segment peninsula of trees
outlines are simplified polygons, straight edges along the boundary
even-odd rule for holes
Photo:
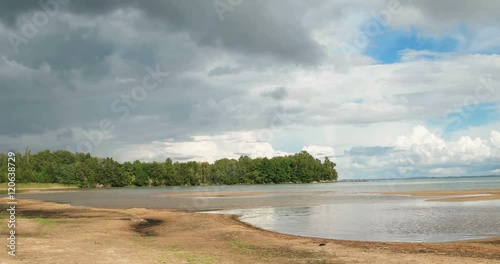
[[[251,158],[247,156],[242,156],[238,159],[220,159],[213,163],[192,161],[182,162],[173,162],[169,157],[163,162],[143,162],[139,161],[119,163],[111,158],[103,158],[93,157],[87,153],[74,153],[63,150],[52,151],[46,150],[32,155],[28,147],[24,154],[16,153],[16,183],[23,183],[33,182],[40,183],[55,183],[76,185],[83,188],[92,188],[98,186],[114,187],[133,186],[160,186],[240,184],[295,183],[305,183],[337,180],[336,164],[326,158],[322,161],[315,158],[305,151],[292,155],[269,158]],[[7,165],[8,157],[6,153],[0,153],[0,171],[7,172]],[[0,182],[7,182],[7,173],[1,173]]]

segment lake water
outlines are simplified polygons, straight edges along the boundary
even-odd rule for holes
[[[247,185],[231,186],[133,188],[99,189],[84,190],[75,192],[19,194],[19,198],[30,198],[88,206],[115,208],[131,208],[135,207],[154,208],[162,208],[234,214],[240,215],[242,221],[264,229],[290,234],[325,238],[374,241],[438,242],[495,237],[500,236],[500,200],[464,202],[426,202],[427,197],[415,197],[403,195],[384,195],[383,192],[426,191],[437,190],[463,190],[500,189],[500,177],[471,177],[467,178],[392,180],[386,180],[363,182],[346,182],[315,184]],[[257,192],[265,194],[255,196],[233,197],[207,197],[214,193],[222,194],[234,192]],[[202,197],[174,197],[165,195],[188,192],[200,193]]]

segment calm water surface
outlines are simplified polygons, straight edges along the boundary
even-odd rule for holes
[[[117,208],[131,208],[135,207],[176,209],[196,211],[212,211],[241,215],[241,220],[261,228],[289,234],[339,239],[380,241],[408,241],[437,242],[484,238],[500,236],[500,201],[449,202],[425,202],[426,197],[414,197],[402,195],[385,195],[380,193],[385,192],[451,190],[500,189],[500,177],[471,177],[467,178],[395,180],[385,180],[365,182],[348,182],[317,184],[294,184],[272,185],[142,188],[96,189],[75,192],[20,194],[20,198],[31,198],[77,205]],[[238,197],[172,197],[167,194],[193,192],[204,194],[216,192],[263,192],[265,195]]]

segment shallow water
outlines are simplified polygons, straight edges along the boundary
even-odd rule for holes
[[[30,198],[88,206],[123,208],[143,207],[148,208],[165,208],[198,211],[214,211],[241,215],[241,220],[262,228],[288,234],[339,239],[381,241],[417,241],[434,242],[484,238],[500,236],[500,201],[449,202],[424,202],[428,198],[399,195],[384,195],[379,193],[387,192],[446,190],[500,189],[500,177],[472,177],[468,178],[393,180],[363,182],[342,182],[338,183],[230,186],[180,187],[98,189],[56,193],[20,194],[19,198]],[[264,192],[264,195],[241,197],[171,197],[164,194],[192,192],[207,194],[214,192]]]
[[[413,202],[387,203],[345,204],[330,204],[302,207],[248,209],[223,211],[229,213],[242,215],[240,220],[265,229],[289,234],[327,238],[372,241],[427,242],[438,242],[485,238],[500,236],[500,204],[496,201],[490,201],[459,203],[432,203],[421,201]]]

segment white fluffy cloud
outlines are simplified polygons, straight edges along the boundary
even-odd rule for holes
[[[500,148],[500,132],[496,131],[492,131],[490,135],[490,140],[494,146],[495,145],[498,148]]]
[[[441,176],[482,175],[490,173],[488,170],[481,170],[481,166],[494,167],[500,165],[500,147],[495,143],[499,132],[495,130],[491,132],[491,138],[472,138],[469,136],[463,136],[456,140],[452,140],[448,141],[440,137],[423,126],[416,126],[411,132],[396,138],[393,143],[389,145],[387,149],[382,148],[383,152],[379,152],[374,155],[369,155],[360,151],[355,152],[351,151],[348,156],[341,158],[342,161],[347,163],[348,168],[340,168],[352,177],[372,177],[369,172],[376,173],[378,177],[409,177],[437,175]],[[352,174],[352,170],[357,170],[356,174]]]
[[[302,150],[306,151],[315,157],[322,160],[324,157],[328,157],[331,158],[334,156],[335,152],[333,147],[325,146],[310,145],[302,147]]]
[[[468,136],[462,136],[459,140],[447,142],[441,138],[438,137],[423,126],[419,126],[414,128],[411,134],[402,136],[395,141],[394,146],[396,150],[402,150],[412,154],[418,159],[413,162],[424,164],[442,164],[451,163],[455,164],[464,163],[480,163],[490,159],[500,159],[498,147],[494,145],[492,141],[486,140],[479,138],[472,138]],[[497,131],[492,131],[492,135],[498,133]]]
[[[492,130],[490,139],[474,138],[465,135],[454,141],[447,141],[433,133],[423,126],[415,126],[411,132],[397,137],[386,146],[352,148],[343,155],[337,155],[333,147],[325,145],[304,145],[301,150],[307,151],[318,159],[322,159],[326,156],[331,158],[337,163],[341,178],[407,177],[426,176],[451,176],[487,173],[496,174],[498,169],[487,171],[469,170],[475,166],[497,166],[500,162],[500,147],[495,143],[500,132]],[[178,160],[199,160],[212,162],[222,158],[237,158],[242,155],[247,155],[251,157],[272,157],[280,155],[287,155],[292,153],[275,150],[270,143],[258,141],[258,132],[242,131],[210,136],[194,136],[188,141],[183,142],[168,140],[156,142],[146,145],[124,147],[118,150],[118,156],[120,160],[163,160],[170,156]]]
[[[242,155],[246,155],[252,157],[271,157],[289,154],[288,153],[274,150],[271,143],[258,141],[259,135],[255,132],[239,131],[241,132],[230,132],[219,135],[206,135],[194,136],[188,141],[179,141],[167,140],[154,142],[146,145],[135,145],[122,148],[117,151],[119,160],[128,161],[137,159],[150,161],[159,160],[163,160],[169,157],[178,160],[191,160],[212,162],[218,159],[227,158],[238,158]]]

